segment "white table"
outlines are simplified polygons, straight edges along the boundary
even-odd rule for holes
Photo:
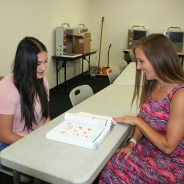
[[[102,143],[97,150],[92,150],[46,139],[44,134],[60,123],[63,119],[63,114],[53,120],[48,124],[42,127],[8,147],[1,152],[1,161],[3,165],[18,171],[43,180],[56,184],[76,184],[74,183],[83,184],[88,184],[93,182],[118,147],[127,136],[131,127],[127,125],[119,124],[115,125],[110,133]],[[132,110],[131,107],[131,99],[133,92],[133,86],[126,86],[113,84],[74,107],[68,112],[78,112],[82,111],[95,114],[110,116],[118,116],[129,113],[130,114],[137,114],[138,109],[134,103]]]
[[[113,84],[127,85],[131,85],[133,86],[135,85],[135,81],[136,67],[136,63],[134,62],[130,62],[128,65],[119,75],[113,82]],[[139,85],[142,86],[142,84]]]

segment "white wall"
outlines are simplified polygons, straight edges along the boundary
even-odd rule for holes
[[[149,33],[157,32],[161,32],[171,26],[180,26],[184,31],[184,16],[183,12],[184,2],[183,0],[108,0],[0,0],[0,20],[1,24],[0,29],[0,76],[8,74],[11,70],[11,66],[13,61],[16,48],[19,41],[26,36],[34,36],[44,42],[48,50],[49,61],[50,61],[46,76],[49,82],[51,88],[55,86],[55,64],[51,57],[54,53],[54,37],[53,32],[55,28],[65,22],[69,23],[71,27],[75,27],[80,23],[84,23],[90,30],[92,37],[92,48],[99,49],[100,29],[102,16],[104,16],[104,24],[101,55],[101,66],[107,65],[107,53],[110,42],[112,45],[110,52],[110,65],[112,66],[119,65],[119,63],[123,58],[123,54],[122,49],[127,48],[127,39],[128,29],[135,25],[143,25],[148,29]],[[76,70],[74,64],[68,63],[67,78],[68,79],[80,73],[80,66],[78,61]],[[98,59],[98,53],[92,58],[93,64],[97,63]],[[63,71],[60,72],[60,81],[63,82]]]
[[[88,15],[88,10],[89,6],[86,0],[0,0],[0,20],[1,24],[0,29],[0,76],[3,76],[7,74],[11,71],[11,66],[13,62],[16,49],[17,45],[22,38],[26,36],[32,36],[36,37],[42,41],[46,46],[48,50],[49,64],[46,75],[51,89],[55,85],[55,64],[53,60],[52,62],[51,56],[54,55],[54,36],[53,32],[56,26],[61,26],[62,23],[67,22],[72,26],[76,26],[80,23],[86,23],[86,15]],[[69,78],[75,74],[74,69],[70,63],[67,77]],[[61,83],[63,80],[63,71],[61,71]]]
[[[90,25],[90,29],[92,33],[94,47],[99,48],[100,28],[101,23],[101,19],[104,15],[104,24],[102,44],[101,58],[101,62],[100,62],[102,66],[106,65],[107,61],[107,55],[110,42],[112,45],[110,52],[110,65],[119,65],[119,63],[123,58],[123,54],[122,49],[127,48],[127,42],[128,30],[134,25],[144,25],[148,29],[149,33],[162,32],[169,27],[174,26],[179,26],[184,30],[184,0],[93,0],[89,2],[90,6],[89,19]]]

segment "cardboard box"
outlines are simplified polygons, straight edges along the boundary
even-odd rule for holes
[[[74,53],[77,54],[82,54],[89,53],[91,49],[91,34],[89,33],[85,33],[78,35],[74,35]]]

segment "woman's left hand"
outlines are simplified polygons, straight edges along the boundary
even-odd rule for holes
[[[113,119],[115,122],[128,124],[132,125],[136,125],[137,120],[138,122],[139,117],[135,116],[127,115],[120,117],[113,117]]]

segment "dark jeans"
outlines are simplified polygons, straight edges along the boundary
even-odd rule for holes
[[[0,151],[1,151],[10,145],[4,143],[0,141]],[[0,167],[1,169],[5,169],[10,171],[12,170],[2,165],[1,164],[0,162]]]
[[[10,145],[4,143],[0,141],[0,151],[1,151]]]

